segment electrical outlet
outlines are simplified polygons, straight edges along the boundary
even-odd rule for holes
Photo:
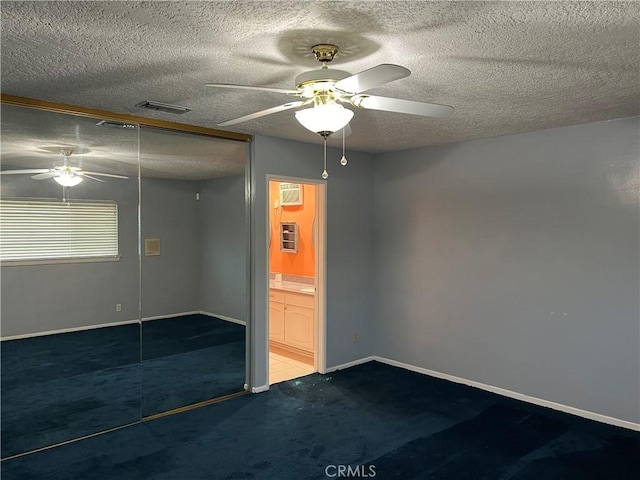
[[[358,334],[356,331],[353,336],[353,343],[358,343]]]
[[[116,304],[116,310],[117,312],[121,312],[122,310],[122,305],[120,304]]]

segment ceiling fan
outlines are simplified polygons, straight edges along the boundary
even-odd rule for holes
[[[348,104],[354,107],[438,118],[444,118],[450,115],[454,110],[452,106],[370,95],[364,92],[410,75],[411,71],[402,66],[391,64],[381,64],[353,75],[345,71],[328,68],[327,64],[333,60],[338,51],[338,47],[331,44],[317,44],[310,49],[323,67],[297,75],[295,89],[287,89],[220,83],[207,83],[208,87],[244,89],[272,92],[301,98],[301,99],[220,123],[219,126],[228,126],[287,110],[296,109],[295,116],[299,123],[309,130],[323,137],[324,141],[324,170],[322,174],[323,179],[329,178],[326,167],[326,138],[342,130],[343,154],[340,163],[346,166],[344,139],[350,129],[349,124],[355,112],[343,107],[341,103]],[[307,106],[311,108],[299,108]]]
[[[322,63],[322,68],[302,73],[295,78],[296,88],[291,90],[275,88],[221,83],[207,83],[209,87],[257,90],[284,94],[301,98],[301,100],[291,102],[220,123],[219,126],[228,126],[287,110],[312,105],[311,108],[296,110],[296,119],[306,128],[325,137],[345,127],[353,116],[353,112],[343,107],[338,103],[344,103],[359,108],[378,110],[438,118],[448,117],[454,110],[452,106],[370,95],[364,92],[410,75],[408,68],[391,64],[382,64],[353,75],[345,71],[328,68],[327,64],[333,60],[338,51],[338,47],[331,44],[319,44],[310,48],[317,59]]]
[[[32,174],[31,178],[37,180],[42,180],[52,178],[56,182],[64,187],[70,187],[78,185],[85,178],[104,183],[106,181],[95,177],[99,176],[122,179],[128,179],[129,177],[121,175],[86,171],[80,168],[69,165],[69,158],[74,151],[71,149],[61,149],[61,153],[64,159],[64,164],[61,166],[54,166],[49,169],[36,169],[8,170],[0,171],[0,175],[19,174]]]

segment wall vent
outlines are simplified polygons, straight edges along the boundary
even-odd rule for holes
[[[143,101],[135,105],[137,107],[159,111],[168,113],[181,115],[192,110],[188,108],[181,106],[152,101]]]
[[[160,239],[155,238],[157,239],[145,239],[145,256],[159,256],[160,254]]]
[[[298,206],[303,204],[302,187],[300,184],[290,183],[280,183],[280,202],[281,206]]]

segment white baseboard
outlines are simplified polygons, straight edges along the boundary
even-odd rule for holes
[[[4,337],[0,337],[0,341],[4,341],[21,339],[32,338],[43,336],[66,333],[72,333],[74,332],[90,330],[102,328],[119,326],[137,323],[140,321],[136,319],[135,320],[131,320],[116,322],[94,325],[88,326],[74,327],[55,330],[38,332]]]
[[[580,409],[570,406],[547,400],[523,394],[509,390],[447,374],[424,368],[389,359],[382,357],[374,356],[368,358],[393,366],[453,382],[470,386],[511,398],[560,411],[603,423],[637,431],[640,431],[640,424],[592,412]]]
[[[143,322],[176,317],[190,315],[201,314],[210,317],[214,317],[226,321],[246,326],[246,322],[245,321],[222,315],[205,311],[200,310],[196,311],[190,311],[173,313],[164,315],[145,317],[141,318]]]
[[[339,365],[326,368],[324,373],[329,373],[348,368],[365,363],[372,361],[377,359],[377,357],[369,356]]]
[[[108,327],[112,327],[138,323],[138,319],[122,321],[87,326],[75,327],[47,331],[0,337],[0,341],[4,341],[31,338],[50,335],[90,330]],[[189,311],[185,312],[181,312],[155,316],[143,317],[142,322],[158,320],[188,315],[201,314],[241,325],[246,326],[246,322],[244,321],[225,316],[202,311]]]
[[[187,311],[185,312],[180,312],[162,315],[152,316],[146,317],[142,317],[142,321],[144,322],[158,320],[166,319],[175,317],[182,316],[198,314],[201,312],[197,311]]]
[[[264,392],[269,390],[269,385],[267,384],[268,385],[264,385],[257,387],[253,387],[251,388],[251,392],[255,394]]]
[[[213,313],[204,311],[195,312],[195,313],[199,313],[208,316],[213,317],[230,322],[246,326],[246,321],[241,320],[226,316]]]

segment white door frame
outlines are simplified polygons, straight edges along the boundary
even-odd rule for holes
[[[316,189],[316,229],[314,241],[315,245],[315,285],[316,289],[315,304],[314,358],[314,366],[316,371],[320,373],[326,373],[326,210],[326,181],[306,178],[267,174],[266,179],[267,184],[265,205],[267,209],[266,216],[267,261],[266,276],[266,325],[265,332],[267,379],[269,385],[269,314],[269,296],[270,262],[269,246],[271,219],[271,206],[269,200],[269,188],[270,182],[285,182],[315,185]]]

